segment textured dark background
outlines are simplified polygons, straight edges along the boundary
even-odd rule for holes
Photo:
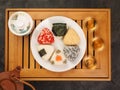
[[[0,0],[0,72],[4,71],[4,42],[5,36],[4,38],[5,28],[5,9],[8,8],[110,8],[111,10],[111,38],[112,36],[111,45],[112,51],[111,55],[112,61],[112,80],[108,82],[94,82],[88,81],[90,82],[84,81],[61,81],[63,82],[55,81],[47,81],[29,82],[32,84],[36,87],[36,90],[120,90],[120,39],[119,41],[120,37],[120,0]],[[31,90],[29,87],[25,86],[25,90]]]

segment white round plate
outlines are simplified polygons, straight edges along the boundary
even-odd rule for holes
[[[83,57],[85,53],[86,47],[86,40],[83,30],[81,28],[76,22],[69,18],[62,16],[54,16],[50,17],[44,20],[40,23],[38,25],[33,32],[31,39],[31,50],[34,57],[37,62],[44,68],[51,71],[56,72],[63,72],[69,70],[73,68],[80,62]],[[80,38],[80,44],[78,45],[80,49],[80,52],[78,57],[72,62],[68,60],[66,64],[64,65],[53,65],[48,61],[42,60],[42,59],[39,54],[37,48],[37,47],[39,44],[37,41],[37,39],[42,29],[47,27],[48,29],[52,30],[52,24],[55,23],[66,23],[67,25],[67,27],[73,28],[78,34]],[[54,35],[55,41],[53,45],[59,47],[57,48],[62,47],[63,49],[63,44],[62,46],[61,41],[59,43],[59,41]]]

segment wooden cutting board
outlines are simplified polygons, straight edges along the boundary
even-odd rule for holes
[[[26,80],[35,80],[33,81],[40,80],[65,80],[87,80],[94,81],[92,80],[103,81],[107,81],[111,80],[111,36],[110,32],[111,33],[110,29],[111,25],[110,18],[111,20],[110,13],[110,9],[45,9],[37,8],[39,9],[28,8],[30,9],[24,8],[10,8],[6,10],[5,37],[5,70],[8,71],[12,70],[13,69],[17,66],[21,66],[22,68],[21,74],[20,75],[21,79]],[[33,30],[40,22],[48,17],[53,16],[64,16],[68,17],[72,19],[79,24],[82,28],[85,34],[87,42],[87,48],[86,53],[82,61],[74,68],[68,71],[59,73],[49,71],[45,69],[36,62],[33,57],[30,48],[30,40],[32,33],[30,35],[21,37],[13,35],[9,30],[8,27],[8,20],[11,14],[17,11],[24,11],[31,15],[34,21],[34,26]],[[96,20],[97,24],[98,27],[93,31],[89,31],[84,28],[85,27],[84,20],[89,17],[93,18]],[[86,68],[85,63],[84,65],[84,60],[87,55],[90,55],[96,58],[97,63],[95,69],[90,69]],[[94,50],[92,46],[92,42],[95,37],[103,38],[102,39],[104,43],[104,47],[103,50],[100,51]]]

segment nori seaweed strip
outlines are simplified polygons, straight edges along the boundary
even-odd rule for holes
[[[52,32],[53,32],[55,36],[64,36],[66,34],[67,30],[66,23],[53,23]]]
[[[45,50],[46,49],[43,49],[39,51],[39,54],[41,57],[45,55],[46,54],[47,54]]]

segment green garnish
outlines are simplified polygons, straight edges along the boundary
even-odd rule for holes
[[[58,55],[61,51],[60,50],[56,50],[56,52]]]
[[[54,61],[50,61],[52,65],[53,63],[54,65]]]
[[[64,64],[68,63],[67,62],[67,60],[63,61]]]

